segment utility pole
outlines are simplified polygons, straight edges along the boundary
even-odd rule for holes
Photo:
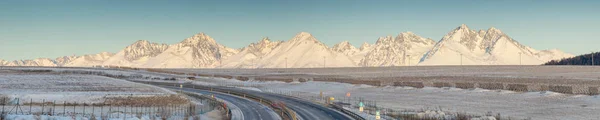
[[[411,66],[411,62],[410,55],[407,55],[408,61],[408,66]]]
[[[521,58],[522,54],[523,53],[519,52],[519,62],[521,66],[522,64],[522,56]]]
[[[262,61],[263,57],[261,56],[259,60],[260,61]],[[259,68],[257,64],[257,70]]]
[[[324,60],[323,64],[323,68],[327,67],[326,66],[326,56],[323,56],[323,62]]]
[[[288,68],[287,63],[287,59],[289,58],[285,57],[285,68]]]
[[[461,52],[460,57],[460,64],[462,67],[463,63],[462,61],[464,60],[462,60],[463,58],[462,59],[463,55]]]

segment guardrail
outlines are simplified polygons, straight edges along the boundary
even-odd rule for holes
[[[335,103],[330,104],[326,103],[321,103],[310,100],[311,102],[322,105],[324,106],[334,108],[332,109],[337,110],[345,114],[350,116],[351,117],[356,120],[366,120],[366,119],[359,115],[351,111],[347,110],[340,106],[335,104]],[[286,96],[291,97],[299,99],[303,99],[305,98],[300,98],[296,96],[287,95],[283,95]],[[328,97],[327,97],[325,98],[330,98]]]
[[[188,87],[192,85],[192,89],[197,89],[214,91],[238,96],[251,99],[258,100],[259,102],[269,104],[270,107],[278,110],[282,112],[281,113],[277,113],[283,118],[288,118],[285,120],[297,120],[297,116],[294,111],[289,109],[281,104],[276,103],[267,99],[261,98],[261,97],[250,94],[241,93],[233,91],[222,89],[207,86],[195,85],[188,83],[183,84],[175,83],[156,82],[148,81],[135,81],[133,82],[138,82],[155,85],[172,86],[176,86],[181,85],[184,87],[190,88]],[[277,105],[277,107],[273,106]]]
[[[188,95],[188,96],[197,98],[202,99],[208,99],[213,101],[214,102],[219,103],[217,104],[222,105],[226,103],[217,100],[213,98],[200,95],[188,92],[181,92],[184,94]],[[227,115],[226,117],[230,119],[232,118],[231,109],[224,107],[223,107],[226,111],[227,112],[226,115]]]
[[[344,113],[344,114],[348,115],[356,120],[366,120],[366,119],[359,115],[351,111],[347,110],[342,107],[338,105],[333,104],[329,104],[331,108],[333,108]]]

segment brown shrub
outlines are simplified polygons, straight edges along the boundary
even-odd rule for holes
[[[1,95],[0,93],[0,104],[3,104],[4,105],[9,103],[10,99],[8,96],[4,95]]]
[[[149,97],[141,96],[137,96],[131,97],[133,96],[125,97],[111,97],[105,98],[105,100],[107,104],[116,105],[141,105],[145,106],[154,105],[176,105],[187,104],[190,102],[186,97],[179,95],[169,95],[167,96],[147,96]]]
[[[573,90],[572,86],[561,86],[555,85],[557,86],[549,86],[549,90],[555,92],[567,94],[573,94]]]
[[[445,82],[434,82],[433,85],[434,83],[434,87],[442,88],[443,87],[453,87],[449,84],[451,83]]]
[[[240,76],[236,76],[235,79],[243,81],[247,81],[250,79],[248,77]]]
[[[306,78],[298,78],[298,81],[301,82],[305,82],[310,81]]]
[[[405,86],[417,88],[424,88],[424,86],[423,82],[394,82],[394,86]]]
[[[599,87],[589,87],[589,91],[588,94],[591,95],[599,95],[600,93]]]
[[[504,89],[504,85],[501,83],[479,83],[479,88],[485,89],[494,90]]]
[[[456,88],[466,89],[470,89],[475,88],[475,84],[473,83],[455,83],[456,87],[455,85]]]
[[[528,86],[524,84],[508,84],[507,86],[507,90],[515,91],[520,92],[527,92],[528,90]]]
[[[233,77],[234,76],[226,75],[214,75],[214,77],[221,78],[232,79]]]

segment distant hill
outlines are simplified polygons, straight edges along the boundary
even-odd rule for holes
[[[595,66],[600,65],[600,52],[596,52],[594,53],[581,55],[570,58],[567,58],[559,60],[552,60],[544,64],[545,65],[592,65],[592,57],[593,55],[594,64]]]

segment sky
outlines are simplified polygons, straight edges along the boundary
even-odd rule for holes
[[[462,24],[466,24],[472,29],[485,29],[496,27],[521,43],[536,49],[551,49],[556,48],[572,54],[582,54],[600,50],[600,41],[597,36],[600,25],[600,2],[596,0],[585,1],[547,0],[510,0],[502,1],[480,0],[415,0],[411,1],[395,0],[297,0],[291,1],[279,0],[76,0],[3,0],[0,4],[0,59],[11,60],[42,58],[54,58],[62,56],[92,54],[103,52],[117,52],[138,40],[147,40],[158,43],[175,44],[202,31],[212,37],[219,43],[232,48],[241,48],[264,37],[268,37],[273,40],[288,40],[300,32],[309,32],[319,40],[330,46],[343,41],[348,41],[358,47],[364,42],[375,43],[378,37],[391,35],[396,36],[401,32],[410,31],[418,35],[438,41],[449,32]]]

